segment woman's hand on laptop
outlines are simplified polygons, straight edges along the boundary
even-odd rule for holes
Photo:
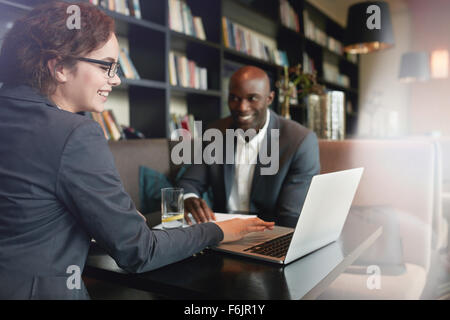
[[[196,222],[199,223],[207,222],[216,220],[214,213],[209,207],[206,202],[206,201],[200,198],[195,197],[191,197],[184,200],[185,218],[186,222],[190,225],[191,221],[189,217],[189,213],[191,213]]]
[[[224,234],[224,238],[221,243],[236,241],[241,239],[247,234],[253,232],[259,232],[267,230],[272,230],[274,226],[274,222],[267,222],[262,220],[258,218],[252,218],[244,219],[237,218],[233,219],[219,222],[215,222],[222,230]]]

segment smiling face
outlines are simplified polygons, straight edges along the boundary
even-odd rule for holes
[[[89,112],[102,112],[104,109],[104,105],[113,86],[120,85],[120,80],[117,74],[112,78],[109,78],[108,73],[109,66],[83,61],[78,61],[74,68],[69,69],[62,66],[58,67],[55,71],[55,77],[59,81],[55,92],[50,98],[62,109],[72,112],[88,111]],[[102,47],[83,56],[85,58],[100,60],[108,62],[117,62],[119,51],[119,45],[116,36],[113,34]]]
[[[231,77],[230,81],[228,103],[235,128],[239,128],[244,130],[253,129],[257,131],[264,126],[266,119],[268,106],[272,103],[275,93],[270,91],[270,84],[267,74],[259,68],[247,66],[240,69]]]

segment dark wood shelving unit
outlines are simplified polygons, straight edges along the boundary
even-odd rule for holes
[[[225,48],[223,49],[225,58],[229,60],[233,60],[240,63],[246,64],[250,64],[255,65],[264,69],[279,69],[283,68],[271,62],[248,55],[244,53],[231,48]]]
[[[113,18],[115,19],[116,25],[116,30],[120,30],[125,27],[126,28],[130,25],[135,25],[162,32],[166,32],[166,27],[162,25],[149,21],[142,19],[136,19],[136,18],[112,11],[103,8],[99,8]]]
[[[322,78],[318,78],[318,82],[326,86],[327,87],[332,89],[344,91],[348,93],[357,93],[358,91],[358,89],[349,87],[346,87],[336,83],[329,81],[326,80]]]
[[[201,45],[208,46],[213,48],[220,49],[221,47],[219,43],[215,43],[207,40],[203,40],[199,38],[189,35],[172,30],[170,30],[170,34],[173,40],[174,39],[178,38],[180,39],[184,39],[185,41],[189,41],[200,44]]]
[[[121,78],[121,85],[117,88],[119,89],[123,89],[128,90],[130,86],[134,86],[150,88],[162,89],[166,89],[167,85],[165,82],[156,81],[143,79],[131,79]]]
[[[221,91],[217,90],[205,90],[192,88],[186,87],[175,86],[171,86],[172,93],[173,92],[177,92],[191,94],[203,95],[207,96],[216,97],[221,97]]]
[[[308,38],[304,37],[305,41],[309,44],[308,45],[319,47],[322,50],[339,58],[340,60],[356,66],[358,65],[348,60],[345,56],[338,53],[329,49],[329,48],[322,45]],[[299,35],[299,36],[303,38],[303,36]]]
[[[234,68],[248,64],[257,66],[265,70],[269,75],[273,89],[275,82],[282,72],[283,68],[271,62],[263,60],[225,46],[222,31],[222,16],[275,40],[279,50],[286,51],[290,65],[302,64],[304,51],[313,59],[317,70],[319,82],[331,90],[342,90],[354,109],[346,115],[347,134],[352,135],[358,114],[358,81],[359,61],[355,64],[342,55],[331,50],[327,47],[305,37],[304,30],[303,11],[307,10],[311,19],[328,35],[342,42],[345,29],[321,11],[305,0],[289,0],[290,4],[299,16],[300,32],[282,26],[279,14],[279,0],[185,0],[194,16],[201,16],[207,38],[204,40],[172,30],[169,26],[169,7],[168,0],[140,0],[142,19],[138,19],[105,9],[101,9],[116,20],[116,34],[128,38],[130,56],[142,80],[123,79],[118,89],[127,91],[130,108],[130,125],[150,138],[170,137],[169,126],[171,97],[180,97],[186,100],[188,112],[193,114],[196,120],[204,121],[203,128],[207,127],[209,123],[221,117],[226,106],[226,82]],[[208,69],[208,90],[203,90],[170,85],[168,56],[170,51],[180,52],[199,66]],[[0,10],[14,12],[11,22],[34,6],[50,0],[0,0]],[[328,59],[335,63],[340,73],[348,76],[350,80],[350,88],[325,80],[322,64]],[[306,124],[306,108],[301,105],[291,107],[293,120]],[[271,108],[279,112],[278,97],[277,96]],[[0,14],[0,21],[4,18],[5,14]]]

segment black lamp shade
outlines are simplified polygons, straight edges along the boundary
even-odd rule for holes
[[[390,13],[389,6],[385,1],[369,1],[368,2],[358,3],[351,6],[348,11],[347,22],[344,44],[345,45],[344,50],[349,53],[358,54],[371,52],[384,49],[394,45],[394,39]],[[374,5],[379,8],[379,15],[370,9],[368,13],[368,8]],[[379,16],[379,28],[372,28],[372,22],[377,20]]]
[[[401,59],[401,63],[399,73],[399,77],[402,82],[425,81],[429,79],[430,75],[430,70],[429,66],[430,62],[429,58],[429,54],[425,52],[409,52],[402,55]]]

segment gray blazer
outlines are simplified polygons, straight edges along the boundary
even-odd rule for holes
[[[258,159],[254,172],[250,196],[250,211],[257,214],[261,218],[277,222],[275,224],[294,227],[297,221],[307,193],[312,177],[320,172],[320,166],[318,142],[315,133],[295,122],[281,117],[270,110],[270,120],[263,145],[271,139],[271,129],[279,129],[279,169],[276,175],[261,175],[260,169],[264,167]],[[200,196],[211,185],[214,199],[213,212],[228,212],[228,199],[230,195],[234,177],[234,164],[216,164],[208,165],[204,164],[190,165],[179,182],[179,186],[184,188],[185,193],[194,193]],[[224,134],[226,129],[233,127],[231,117],[227,117],[211,125],[212,128],[217,128]],[[271,154],[270,143],[268,143],[269,155]],[[222,152],[226,153],[226,147]]]
[[[167,231],[151,231],[136,210],[135,206],[123,187],[106,141],[99,125],[86,117],[61,110],[28,86],[4,86],[0,92],[0,299],[85,299],[89,297],[83,284],[77,289],[74,270],[83,270],[92,238],[112,256],[120,267],[130,272],[145,272],[188,257],[209,245],[218,244],[223,238],[222,230],[214,223]]]

